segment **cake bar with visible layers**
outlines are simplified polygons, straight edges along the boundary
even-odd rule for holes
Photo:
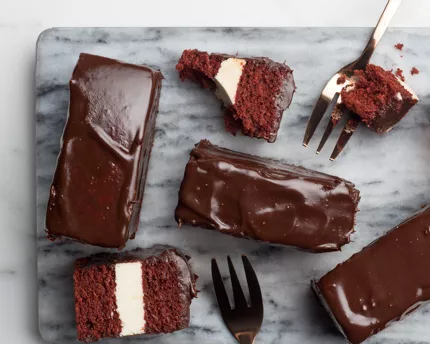
[[[396,227],[385,235],[359,252],[327,274],[317,282],[313,281],[313,288],[316,294],[335,322],[350,343],[358,344],[397,321],[403,318],[430,300],[430,205]]]
[[[69,115],[62,139],[62,144],[51,188],[46,217],[46,230],[50,239],[67,237],[89,244],[122,249],[129,238],[133,238],[137,230],[146,177],[155,129],[155,125],[161,86],[162,74],[144,65],[134,65],[95,55],[81,54],[70,81],[70,96]]]
[[[185,50],[176,66],[181,80],[187,79],[199,83],[204,87],[215,90],[217,96],[223,101],[225,108],[225,121],[227,130],[233,133],[240,131],[247,136],[261,138],[271,142],[275,142],[284,110],[290,106],[295,89],[295,85],[292,70],[285,64],[275,62],[266,57],[246,58],[221,54],[210,54],[196,50]]]
[[[391,130],[408,112],[418,101],[418,97],[413,90],[400,80],[390,71],[386,71],[382,68],[376,65],[368,64],[364,70],[356,70],[343,89],[341,93],[341,104],[358,115],[369,128],[379,133],[385,133]]]
[[[189,310],[192,299],[196,296],[195,277],[188,263],[188,258],[174,248],[161,246],[156,246],[148,250],[139,249],[118,254],[111,254],[103,253],[77,260],[75,265],[74,280],[76,308],[76,316],[78,339],[85,342],[93,342],[105,337],[119,337],[144,334],[168,333],[188,327],[190,315]]]
[[[299,167],[232,151],[215,146],[203,139],[192,151],[179,192],[179,200],[174,217],[180,226],[184,224],[218,230],[223,233],[262,241],[275,244],[290,245],[306,250],[317,252],[335,251],[348,242],[353,231],[359,198],[359,191],[355,189],[354,184],[340,178]]]

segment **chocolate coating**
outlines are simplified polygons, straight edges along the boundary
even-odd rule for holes
[[[160,72],[145,66],[128,64],[96,55],[81,54],[70,81],[70,98],[69,115],[62,139],[62,145],[50,192],[46,218],[46,228],[49,238],[67,237],[89,244],[106,247],[123,248],[129,238],[134,236],[137,229],[147,170],[151,151],[162,76]]]
[[[354,344],[360,343],[394,322],[403,318],[430,300],[430,207],[428,206],[361,251],[350,258],[313,284],[314,290],[340,329],[349,341]]]
[[[181,225],[185,224],[212,229],[238,237],[243,237],[275,244],[289,245],[316,252],[335,251],[348,242],[353,229],[359,196],[359,191],[355,189],[353,184],[340,178],[299,167],[285,164],[272,160],[244,154],[213,146],[209,141],[203,140],[191,151],[191,157],[186,167],[185,174],[179,193],[179,201],[175,214],[176,221]]]

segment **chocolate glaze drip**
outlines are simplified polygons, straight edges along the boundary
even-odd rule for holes
[[[430,300],[430,205],[396,227],[385,235],[356,254],[323,277],[317,282],[313,280],[313,288],[323,305],[328,311],[341,331],[351,343],[358,344],[396,321],[400,320]]]
[[[235,236],[259,240],[270,243],[295,246],[302,249],[317,252],[335,251],[348,242],[353,229],[359,196],[359,191],[355,189],[353,184],[340,178],[271,160],[235,152],[213,146],[208,140],[203,140],[192,150],[179,193],[179,201],[175,214],[176,221],[181,225],[185,224],[212,229]]]
[[[81,54],[70,81],[70,98],[69,117],[63,135],[61,148],[50,192],[46,220],[46,227],[49,238],[68,237],[85,243],[106,247],[123,248],[127,240],[136,234],[149,159],[151,151],[162,76],[160,72],[146,66],[134,65],[94,55]]]

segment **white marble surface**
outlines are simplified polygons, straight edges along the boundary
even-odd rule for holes
[[[372,61],[388,69],[400,67],[408,72],[415,65],[422,73],[413,77],[406,73],[407,81],[423,100],[389,135],[380,136],[362,127],[353,137],[339,160],[333,163],[327,160],[336,138],[329,140],[321,156],[315,156],[316,139],[307,150],[301,144],[309,113],[327,77],[356,56],[365,44],[370,29],[349,28],[315,29],[303,28],[293,29],[56,29],[43,32],[37,50],[36,89],[37,95],[36,118],[36,150],[39,299],[40,332],[47,341],[58,343],[71,343],[75,341],[72,277],[73,263],[76,258],[104,250],[73,242],[49,243],[44,232],[44,218],[49,188],[59,148],[59,142],[66,118],[68,101],[67,83],[80,52],[95,53],[135,63],[145,63],[161,69],[165,77],[157,122],[157,132],[151,159],[139,229],[135,240],[128,243],[127,248],[146,247],[159,243],[177,246],[192,257],[191,263],[199,276],[198,287],[202,292],[192,304],[191,328],[174,334],[144,340],[150,343],[228,343],[233,340],[221,321],[213,294],[210,276],[210,258],[215,257],[225,264],[225,258],[228,253],[238,262],[241,252],[249,256],[259,276],[264,296],[265,317],[258,343],[340,343],[344,341],[331,326],[309,289],[309,279],[320,276],[430,201],[427,191],[430,185],[428,148],[430,144],[430,66],[426,62],[430,56],[430,46],[422,43],[430,40],[430,29],[391,29],[384,37]],[[362,195],[353,243],[345,247],[342,253],[316,255],[239,239],[200,229],[185,228],[178,230],[173,215],[177,200],[177,194],[190,148],[203,137],[228,148],[274,158],[337,175],[355,182]],[[182,51],[191,47],[205,50],[252,56],[268,56],[277,61],[286,61],[295,71],[297,90],[291,107],[284,115],[278,139],[274,145],[244,137],[233,137],[225,132],[219,103],[213,94],[192,83],[181,83],[174,67]],[[424,308],[406,321],[375,337],[369,343],[429,343],[430,334],[428,308]],[[403,42],[405,47],[402,53],[394,48],[396,42]],[[119,343],[128,341],[111,340],[106,342]]]
[[[34,131],[34,60],[36,39],[43,29],[55,26],[227,26],[374,26],[386,0],[333,0],[328,2],[317,0],[266,0],[263,6],[250,6],[247,0],[220,0],[208,11],[199,0],[162,0],[150,2],[131,0],[120,2],[113,0],[81,0],[69,1],[47,0],[15,0],[0,2],[0,37],[1,41],[0,72],[2,79],[0,86],[0,110],[2,121],[0,128],[0,155],[2,163],[0,174],[0,231],[2,239],[0,243],[0,289],[2,293],[0,300],[0,325],[2,342],[27,344],[44,343],[40,338],[37,323],[35,222]],[[430,0],[409,0],[403,2],[391,25],[400,27],[429,26]]]

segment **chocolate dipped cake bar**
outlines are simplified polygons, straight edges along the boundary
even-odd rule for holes
[[[188,258],[174,248],[161,246],[146,250],[138,249],[133,251],[116,254],[101,253],[86,258],[78,259],[75,264],[74,281],[77,329],[79,341],[92,342],[105,337],[119,337],[143,334],[150,334],[167,333],[186,328],[189,324],[191,300],[197,296],[195,285],[196,277],[193,273],[188,263]]]
[[[409,314],[430,300],[430,205],[399,225],[327,274],[318,281],[312,281],[314,291],[348,341],[353,344],[358,344]]]
[[[152,145],[161,86],[162,74],[144,65],[134,65],[95,55],[81,54],[70,81],[70,96],[69,115],[62,139],[62,144],[51,188],[46,217],[46,230],[50,239],[67,237],[89,244],[122,249],[129,238],[133,238],[137,230],[146,177]]]
[[[244,58],[222,54],[210,54],[196,50],[185,50],[176,66],[181,80],[189,80],[200,83],[203,87],[215,90],[217,96],[222,100],[225,107],[225,121],[227,130],[233,133],[240,131],[247,136],[265,139],[269,142],[275,142],[284,110],[290,106],[295,89],[293,71],[285,64],[275,62],[266,57]]]
[[[359,196],[359,192],[353,184],[340,178],[299,167],[285,164],[272,160],[240,153],[214,146],[208,140],[202,140],[191,152],[179,193],[179,200],[175,213],[175,218],[179,225],[193,225],[215,230],[238,237],[243,237],[275,244],[290,245],[306,250],[317,252],[335,251],[348,242],[353,231]]]

